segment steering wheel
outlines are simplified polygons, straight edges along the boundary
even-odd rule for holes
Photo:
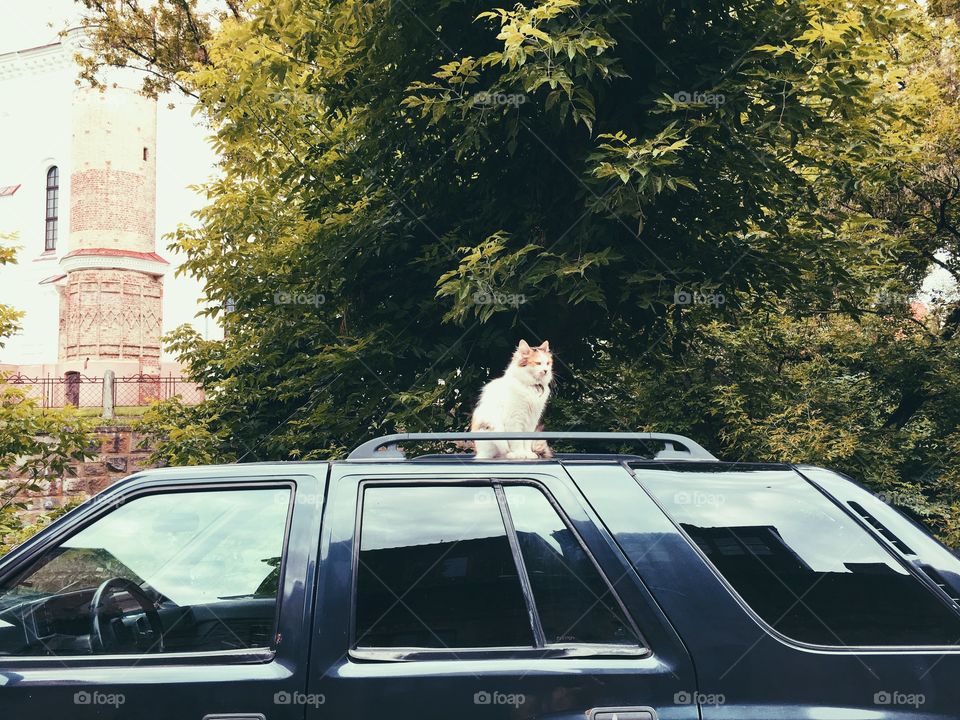
[[[95,592],[90,604],[91,627],[90,638],[91,648],[94,653],[108,653],[118,651],[141,650],[162,652],[164,648],[162,624],[154,602],[150,598],[137,584],[127,578],[113,577],[101,583]],[[120,592],[124,592],[134,599],[143,611],[149,629],[143,627],[139,618],[131,631],[119,618],[109,618],[104,615],[104,610],[109,607],[117,607],[113,597]]]

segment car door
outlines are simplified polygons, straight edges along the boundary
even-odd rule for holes
[[[309,622],[311,587],[319,528],[325,466],[317,466],[317,473],[288,474],[281,468],[160,471],[114,486],[8,557],[0,568],[0,717],[122,718],[291,720],[304,718],[307,642],[302,628]]]
[[[322,540],[317,620],[308,691],[323,704],[308,708],[308,717],[455,719],[488,718],[584,718],[637,720],[697,718],[697,707],[683,701],[695,688],[692,664],[678,637],[610,541],[559,465],[538,464],[535,468],[497,464],[406,464],[337,465],[332,472]]]

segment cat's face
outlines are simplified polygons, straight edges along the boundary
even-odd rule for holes
[[[539,347],[531,347],[526,341],[521,340],[514,354],[513,361],[516,370],[526,375],[530,384],[548,385],[552,380],[552,371],[553,361],[548,341],[544,341]]]

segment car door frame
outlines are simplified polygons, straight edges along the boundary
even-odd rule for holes
[[[202,689],[204,707],[196,709],[196,718],[234,713],[237,718],[269,716],[272,720],[303,717],[303,706],[295,702],[305,691],[310,634],[302,631],[311,625],[313,605],[312,583],[316,573],[317,553],[316,542],[303,541],[319,536],[328,465],[319,463],[315,468],[271,466],[184,468],[147,472],[127,478],[94,497],[16,549],[0,562],[0,582],[17,573],[41,554],[130,501],[148,495],[195,490],[217,490],[291,486],[291,501],[286,523],[281,588],[273,648],[145,655],[114,655],[18,657],[0,656],[0,710],[9,709],[15,689],[32,696],[30,709],[39,712],[38,703],[74,718],[83,711],[70,696],[103,688],[123,695],[125,712],[135,712],[138,718],[169,717],[169,705],[159,702],[174,687]],[[243,682],[249,685],[250,694],[240,690]]]
[[[337,681],[369,679],[370,683],[403,677],[413,680],[474,677],[482,687],[484,677],[495,676],[502,680],[514,671],[517,675],[552,674],[559,678],[558,663],[570,663],[569,671],[587,675],[628,675],[631,671],[652,676],[658,671],[675,675],[678,690],[695,692],[695,676],[691,657],[673,628],[560,464],[452,463],[433,462],[392,464],[358,463],[335,464],[331,473],[320,551],[321,568],[317,586],[317,621],[308,690],[312,694],[327,697]],[[452,650],[433,658],[431,652],[419,657],[372,658],[369,652],[354,653],[354,582],[358,542],[362,488],[371,483],[378,485],[481,485],[492,483],[538,485],[583,545],[639,631],[646,653],[619,658],[597,657],[537,658],[534,653],[519,657],[505,657],[501,650]],[[695,706],[663,704],[660,718],[697,718]],[[577,707],[568,717],[583,718],[585,710],[596,709]],[[308,720],[337,709],[308,711]],[[602,709],[623,708],[622,703],[601,705]],[[449,690],[438,681],[438,696]],[[454,702],[465,700],[461,691]],[[368,720],[365,715],[354,715],[359,720]],[[459,715],[453,706],[448,712]]]

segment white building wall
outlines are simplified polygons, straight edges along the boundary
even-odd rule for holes
[[[0,186],[22,184],[13,196],[0,197],[0,233],[16,233],[15,244],[19,246],[16,265],[0,268],[0,303],[11,305],[24,312],[21,332],[8,340],[0,352],[0,362],[22,364],[55,363],[57,359],[58,315],[58,295],[54,286],[39,284],[46,278],[60,274],[58,259],[66,252],[69,223],[70,171],[73,81],[75,73],[70,52],[59,44],[25,53],[0,55]],[[60,173],[59,228],[56,254],[44,253],[46,174],[51,165],[58,165]]]

